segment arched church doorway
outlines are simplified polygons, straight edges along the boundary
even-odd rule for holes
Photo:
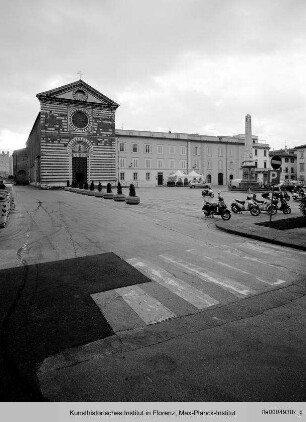
[[[78,184],[82,183],[83,185],[87,180],[87,157],[79,157],[73,156],[72,159],[72,179]]]

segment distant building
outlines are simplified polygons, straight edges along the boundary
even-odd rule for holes
[[[305,173],[305,166],[306,148],[306,144],[300,146],[298,146],[293,149],[296,151],[297,161],[297,180],[301,181],[305,181],[306,180]]]
[[[12,157],[13,159],[13,173],[14,179],[17,184],[25,184],[29,182],[28,177],[28,153],[26,148],[22,148],[24,149],[15,150]]]
[[[0,177],[5,178],[12,175],[13,173],[12,157],[9,153],[9,152],[2,151],[0,154]]]
[[[79,184],[86,182],[117,183],[119,180],[124,187],[133,182],[136,186],[147,186],[166,185],[169,175],[180,169],[186,174],[185,183],[187,179],[187,174],[193,170],[204,176],[207,182],[221,186],[228,185],[230,180],[242,177],[242,163],[244,159],[245,135],[227,136],[215,136],[181,133],[141,131],[115,129],[115,111],[119,105],[79,79],[79,81],[36,95],[40,102],[40,110],[28,138],[25,151],[21,150],[15,151],[14,172],[15,177],[22,172],[30,183],[35,185],[66,186],[67,182]],[[258,141],[258,136],[253,136],[253,154],[255,162],[255,175],[257,181],[266,183],[269,166],[269,145]],[[27,155],[27,166],[26,170],[23,161]]]
[[[286,146],[285,149],[274,150],[269,152],[270,158],[274,156],[278,156],[280,157],[282,161],[280,170],[281,170],[280,180],[282,181],[291,180],[296,180],[297,178],[297,155],[295,149],[288,149]]]

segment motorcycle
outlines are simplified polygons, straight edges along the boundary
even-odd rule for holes
[[[209,189],[204,189],[202,192],[202,197],[209,196],[212,198],[214,197],[214,193],[211,188],[207,188]]]
[[[256,198],[256,194],[253,194],[253,199],[254,201],[258,206],[261,212],[265,211],[269,214],[271,214],[271,210],[272,210],[272,215],[274,215],[277,213],[277,209],[278,199],[275,199],[274,197],[272,207],[271,209],[271,199],[269,197],[269,193],[265,193],[267,194],[262,194],[262,198],[263,196],[264,200],[259,200]]]
[[[214,218],[214,215],[220,215],[223,220],[229,220],[231,217],[231,212],[228,210],[223,198],[219,193],[218,195],[218,203],[212,203],[204,199],[204,205],[202,208],[202,210],[205,216]]]
[[[283,212],[285,214],[290,214],[291,212],[291,208],[288,204],[285,198],[280,198],[280,205],[279,207],[277,203],[277,210],[279,210]]]
[[[256,216],[257,216],[261,213],[259,206],[254,202],[252,197],[248,196],[247,197],[246,201],[242,201],[235,198],[231,205],[231,210],[235,213],[242,213],[243,211],[247,211],[251,213],[251,215]]]

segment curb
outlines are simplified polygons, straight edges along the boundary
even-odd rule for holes
[[[219,225],[218,226],[218,222],[215,222],[215,225],[218,229],[226,232],[244,237],[250,238],[268,243],[279,245],[296,249],[306,251],[306,246],[286,242],[268,237],[262,236],[255,234],[241,231]]]

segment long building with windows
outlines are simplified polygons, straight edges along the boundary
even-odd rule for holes
[[[128,130],[120,130],[115,130],[117,142],[117,177],[122,185],[134,183],[140,186],[153,186],[166,184],[168,177],[177,170],[187,174],[193,170],[204,176],[207,182],[216,185],[227,185],[230,180],[242,177],[241,164],[243,160],[244,148],[244,135],[230,136],[211,136],[181,133],[170,133]],[[253,136],[253,146],[255,158],[257,180],[266,183],[269,169],[269,144],[259,142],[257,136]]]
[[[195,134],[125,130],[115,129],[115,112],[119,105],[80,79],[79,81],[37,94],[40,105],[40,110],[26,143],[26,149],[22,153],[23,157],[27,157],[27,168],[18,169],[21,160],[14,160],[14,172],[15,176],[21,170],[26,173],[29,183],[35,185],[63,186],[88,182],[100,183],[104,185],[109,182],[114,184],[120,181],[123,186],[133,183],[139,187],[165,185],[170,175],[178,170],[187,175],[193,170],[202,175],[208,183],[222,186],[228,184],[230,180],[243,177],[241,166],[244,154],[244,135],[228,136],[212,136]],[[252,136],[256,167],[256,177],[258,181],[265,182],[269,168],[269,145],[259,141],[257,136]],[[16,159],[21,154],[16,153]]]

